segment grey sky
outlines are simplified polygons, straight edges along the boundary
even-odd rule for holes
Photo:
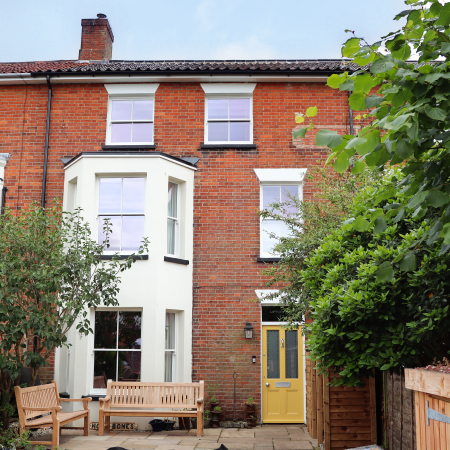
[[[39,2],[35,0],[12,1],[2,0],[0,11],[0,62],[72,59],[77,59],[81,36],[80,20],[84,18],[95,18],[97,13],[107,14],[114,33],[113,59],[122,60],[217,59],[316,59],[339,58],[341,45],[349,36],[343,30],[350,29],[371,41],[399,28],[400,23],[392,20],[395,14],[407,8],[402,0],[182,0],[74,0],[46,0]]]

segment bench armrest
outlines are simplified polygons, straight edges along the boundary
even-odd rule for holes
[[[202,398],[198,398],[197,401],[197,408],[201,410],[203,413],[203,408],[204,400]]]
[[[92,399],[91,397],[87,397],[85,398],[75,399],[71,399],[59,398],[60,401],[67,402],[83,402],[83,407],[86,411],[88,408],[88,407],[87,403],[93,400]]]
[[[55,411],[57,412],[62,410],[62,407],[60,406],[46,407],[27,407],[21,406],[23,407],[19,407],[24,410],[39,411],[47,411],[45,412]]]
[[[109,409],[110,409],[109,404],[111,397],[109,396],[104,397],[106,398],[99,398],[100,406],[100,410]]]

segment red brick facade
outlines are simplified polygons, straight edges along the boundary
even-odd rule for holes
[[[229,418],[233,416],[233,371],[237,373],[237,416],[242,418],[242,404],[248,396],[261,399],[261,342],[260,305],[248,301],[256,298],[254,289],[264,289],[266,278],[261,274],[264,264],[258,263],[260,240],[259,206],[260,185],[253,168],[307,168],[325,158],[325,150],[314,148],[311,140],[293,143],[291,133],[294,128],[294,112],[305,112],[308,106],[318,106],[320,124],[329,127],[346,127],[348,122],[346,95],[327,88],[324,83],[257,83],[253,96],[254,142],[258,149],[246,150],[200,150],[204,137],[204,93],[199,83],[161,83],[155,95],[155,149],[175,156],[201,157],[195,177],[194,240],[193,380],[204,379],[208,385],[220,384],[216,393]],[[0,152],[12,154],[5,171],[5,185],[8,189],[6,204],[13,209],[20,208],[41,197],[47,99],[47,85],[0,86]],[[100,151],[105,139],[108,94],[103,84],[80,84],[54,84],[51,115],[47,188],[47,205],[55,197],[62,198],[64,173],[61,157],[73,156],[82,151]],[[243,329],[247,321],[254,326],[254,338],[246,341]],[[53,366],[40,372],[43,379],[50,379]],[[311,195],[313,185],[305,183],[304,198]],[[257,357],[256,364],[251,362],[253,354]]]

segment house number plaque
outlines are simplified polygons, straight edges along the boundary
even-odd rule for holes
[[[291,382],[276,382],[276,387],[280,387],[289,388],[291,387]]]

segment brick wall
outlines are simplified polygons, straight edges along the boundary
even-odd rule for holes
[[[237,373],[237,417],[243,417],[242,403],[249,397],[261,398],[261,344],[260,305],[248,301],[255,298],[254,289],[263,289],[267,280],[261,273],[264,265],[255,261],[259,254],[259,184],[253,168],[306,168],[326,158],[326,150],[315,148],[312,139],[292,143],[291,131],[295,128],[294,113],[305,111],[308,106],[317,106],[320,113],[315,123],[344,131],[348,124],[346,93],[337,92],[317,83],[258,83],[254,92],[254,140],[257,150],[200,151],[204,136],[204,93],[199,83],[162,83],[156,92],[155,111],[155,141],[157,150],[176,156],[196,156],[201,157],[195,177],[194,250],[193,380],[204,379],[208,385],[219,384],[217,395],[225,409],[225,417],[233,416],[233,372]],[[0,92],[0,151],[13,153],[5,172],[5,184],[8,188],[7,205],[15,208],[40,199],[41,192],[47,89],[43,84],[17,87],[1,87]],[[60,157],[73,156],[82,151],[99,151],[105,140],[107,104],[107,93],[103,85],[54,85],[50,132],[47,201],[63,195],[63,169]],[[254,328],[254,339],[245,341],[243,327],[250,321]],[[304,198],[310,197],[315,187],[309,180],[304,187]],[[257,355],[257,363],[253,364],[251,358]]]

